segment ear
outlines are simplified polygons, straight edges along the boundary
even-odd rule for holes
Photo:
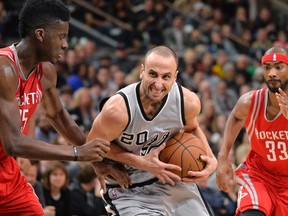
[[[179,71],[177,70],[175,73],[175,77],[174,77],[176,81],[177,77]]]
[[[35,35],[36,39],[37,39],[41,42],[43,42],[45,35],[45,30],[43,28],[39,28],[35,30]]]
[[[144,64],[141,64],[140,77],[140,81],[142,79],[143,75],[145,69]]]

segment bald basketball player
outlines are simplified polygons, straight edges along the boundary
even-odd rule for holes
[[[107,191],[104,195],[107,211],[112,215],[123,215],[127,216],[144,215],[173,215],[190,216],[192,210],[194,215],[201,216],[206,216],[210,214],[195,183],[207,178],[216,168],[217,162],[197,121],[197,117],[200,111],[200,101],[196,94],[176,83],[178,59],[174,51],[165,46],[158,46],[148,51],[140,72],[141,81],[126,87],[110,98],[105,104],[103,109],[95,120],[92,128],[88,136],[88,141],[96,137],[106,139],[113,142],[108,158],[124,164],[128,170],[132,183],[129,188],[120,188],[115,182],[107,177]],[[203,141],[209,155],[201,157],[207,164],[206,168],[200,172],[189,171],[186,175],[194,178],[181,178],[169,170],[180,170],[181,168],[175,165],[163,163],[158,159],[158,155],[165,146],[163,143],[181,130],[193,134]],[[97,173],[98,178],[102,173]]]

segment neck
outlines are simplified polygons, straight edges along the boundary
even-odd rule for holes
[[[267,105],[271,107],[271,106],[274,107],[279,107],[279,104],[276,98],[276,95],[273,93],[269,91],[268,96],[268,100]]]
[[[33,51],[33,49],[30,45],[31,43],[27,40],[29,39],[22,39],[20,43],[16,45],[16,49],[22,71],[26,77],[30,74],[33,69],[40,63],[40,60],[36,59],[35,56],[36,56]]]

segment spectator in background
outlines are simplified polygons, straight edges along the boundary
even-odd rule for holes
[[[71,87],[73,91],[74,92],[78,90],[80,88],[89,86],[91,82],[92,81],[88,79],[88,69],[89,65],[86,63],[81,63],[77,65],[74,72],[67,77],[67,85]]]
[[[68,69],[68,74],[73,74],[76,69],[77,64],[78,66],[78,61],[76,51],[73,49],[68,49],[66,53],[66,62]]]
[[[62,86],[59,90],[59,96],[62,103],[64,107],[64,108],[68,110],[72,108],[73,104],[72,106],[73,100],[73,91],[71,87],[67,85]]]
[[[223,69],[225,76],[225,81],[227,85],[227,89],[228,88],[236,92],[237,94],[239,91],[239,87],[236,83],[235,76],[236,78],[236,74],[235,65],[231,62],[230,61],[228,62],[227,63],[223,65]]]
[[[210,81],[207,79],[205,79],[200,82],[198,86],[198,90],[197,94],[200,99],[201,99],[202,107],[203,107],[205,102],[211,99],[212,99],[212,90]]]
[[[187,48],[184,53],[183,62],[183,68],[180,69],[180,65],[179,67],[179,71],[181,71],[178,76],[177,80],[179,83],[192,91],[194,91],[196,88],[195,84],[193,81],[193,77],[196,71],[197,67],[197,62],[198,62],[197,58],[197,54],[193,49],[189,48]]]
[[[79,89],[74,93],[73,102],[73,108],[67,111],[69,112],[69,113],[77,124],[84,130],[82,131],[87,131],[91,128],[93,121],[96,116],[96,112],[92,108],[93,104],[93,100],[89,89],[84,87]]]
[[[126,73],[126,74],[130,72],[135,65],[136,64],[135,60],[130,59],[129,56],[128,49],[125,45],[121,44],[115,49],[114,55],[114,59],[113,57],[112,62],[113,64],[117,64],[120,68],[122,70]]]
[[[172,26],[165,29],[163,34],[164,36],[164,40],[166,45],[173,49],[179,56],[179,57],[183,57],[185,48],[187,46],[188,42],[189,35],[188,32],[185,31],[184,25],[184,23],[185,25],[183,16],[179,15],[177,15],[173,18],[172,22]]]
[[[40,140],[46,142],[51,143],[56,134],[56,132],[52,126],[50,122],[49,122],[44,114],[39,114],[38,118],[36,118],[35,138],[36,140]]]
[[[273,42],[273,46],[280,46],[285,48],[288,49],[288,45],[287,32],[286,32],[283,30],[279,30],[277,34],[277,39]]]
[[[66,62],[61,62],[59,61],[55,63],[54,66],[57,73],[57,79],[56,88],[58,89],[65,85],[66,85],[66,81],[69,74],[68,65],[67,66]]]
[[[46,216],[54,216],[56,215],[56,211],[54,206],[47,206],[45,202],[44,194],[43,190],[43,186],[40,181],[37,180],[38,172],[38,161],[32,161],[31,159],[31,166],[23,173],[25,176],[27,180],[32,186],[36,195],[37,195],[41,204],[43,208],[44,214]]]
[[[200,61],[197,68],[199,69],[197,70],[203,71],[207,76],[211,75],[212,71],[212,67],[214,63],[214,59],[212,53],[208,51],[205,51],[202,56],[201,55]]]
[[[234,17],[229,21],[232,29],[233,34],[238,35],[236,36],[241,36],[243,32],[245,29],[249,29],[250,25],[248,18],[247,12],[246,8],[240,5],[241,6],[237,6],[236,11],[236,13]]]
[[[261,59],[261,57],[268,48],[272,46],[272,42],[271,41],[268,37],[268,33],[266,29],[264,28],[259,28],[256,32],[256,38],[252,43],[250,49],[250,53],[251,53],[253,58],[255,58],[259,60]]]
[[[235,190],[232,195],[232,193],[228,194],[215,188],[209,186],[208,181],[208,179],[205,180],[198,183],[198,184],[203,196],[207,201],[212,209],[214,213],[214,216],[234,216],[235,212],[237,198]]]
[[[158,27],[158,18],[157,13],[154,8],[155,4],[155,0],[144,0],[143,3],[143,9],[139,11],[135,14],[135,19],[133,19],[133,24],[135,31],[135,38],[140,38],[141,42],[147,47],[151,45],[155,41],[159,41],[158,37],[163,38],[162,32],[162,28],[161,31]]]
[[[216,89],[213,95],[213,100],[215,107],[217,113],[220,114],[228,115],[232,110],[237,101],[238,96],[237,96],[235,92],[230,89],[227,89],[227,85],[225,81],[224,80],[220,80],[217,84]]]
[[[99,184],[96,188],[98,179],[92,166],[88,163],[81,163],[79,167],[79,171],[78,176],[69,186],[71,193],[71,214],[79,216],[98,216],[107,215],[103,202],[101,198],[97,196],[100,192]]]
[[[265,29],[265,31],[267,35],[268,40],[272,41],[276,40],[278,28],[275,21],[273,19],[273,15],[272,17],[271,10],[267,7],[262,7],[259,12],[258,16],[257,16],[252,28],[253,35],[256,35],[259,29]],[[265,48],[268,49],[269,47]]]
[[[221,49],[219,50],[217,50],[217,52],[215,56],[215,63],[212,67],[212,74],[216,76],[216,77],[221,79],[225,79],[225,75],[224,66],[229,60],[229,57],[226,51]]]
[[[204,45],[202,46],[206,46],[208,44],[209,40],[209,38],[201,32],[199,28],[193,28],[188,36],[187,43],[187,47],[193,48],[199,46]]]
[[[48,206],[54,206],[56,210],[56,216],[71,216],[71,196],[70,191],[68,188],[69,179],[67,171],[65,165],[60,162],[56,161],[54,162],[49,162],[49,165],[47,166],[47,170],[44,172],[42,180],[44,194],[45,204]]]
[[[236,76],[242,75],[245,80],[244,83],[238,83],[237,82],[238,86],[241,86],[238,84],[251,83],[252,79],[252,76],[248,70],[249,62],[249,58],[248,56],[244,54],[240,54],[240,56],[239,54],[235,60],[235,66]]]

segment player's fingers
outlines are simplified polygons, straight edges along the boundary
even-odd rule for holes
[[[102,188],[104,193],[106,193],[106,186],[105,177],[103,176],[99,177],[98,177],[101,187]]]
[[[176,185],[175,184],[174,180],[170,178],[167,176],[166,178],[166,182],[172,186]]]
[[[287,94],[280,88],[278,89],[280,94],[283,96],[287,96]]]
[[[172,164],[168,164],[164,163],[165,165],[165,170],[170,170],[181,171],[182,169],[180,166]]]
[[[162,184],[166,184],[166,181],[164,177],[160,174],[159,174],[156,176],[159,180],[160,182],[161,180]]]
[[[167,177],[168,178],[172,180],[173,182],[180,181],[181,181],[181,180],[180,176],[168,170],[165,170],[165,174]]]
[[[154,150],[152,151],[155,153],[158,155],[159,155],[161,151],[165,148],[166,144],[167,143],[164,143],[162,144]]]
[[[222,178],[223,177],[217,176],[217,179],[216,180],[218,189],[226,192],[229,192],[229,187],[228,186]]]
[[[201,171],[188,171],[188,176],[193,178],[194,177],[199,177],[203,176],[206,172],[203,170]]]

